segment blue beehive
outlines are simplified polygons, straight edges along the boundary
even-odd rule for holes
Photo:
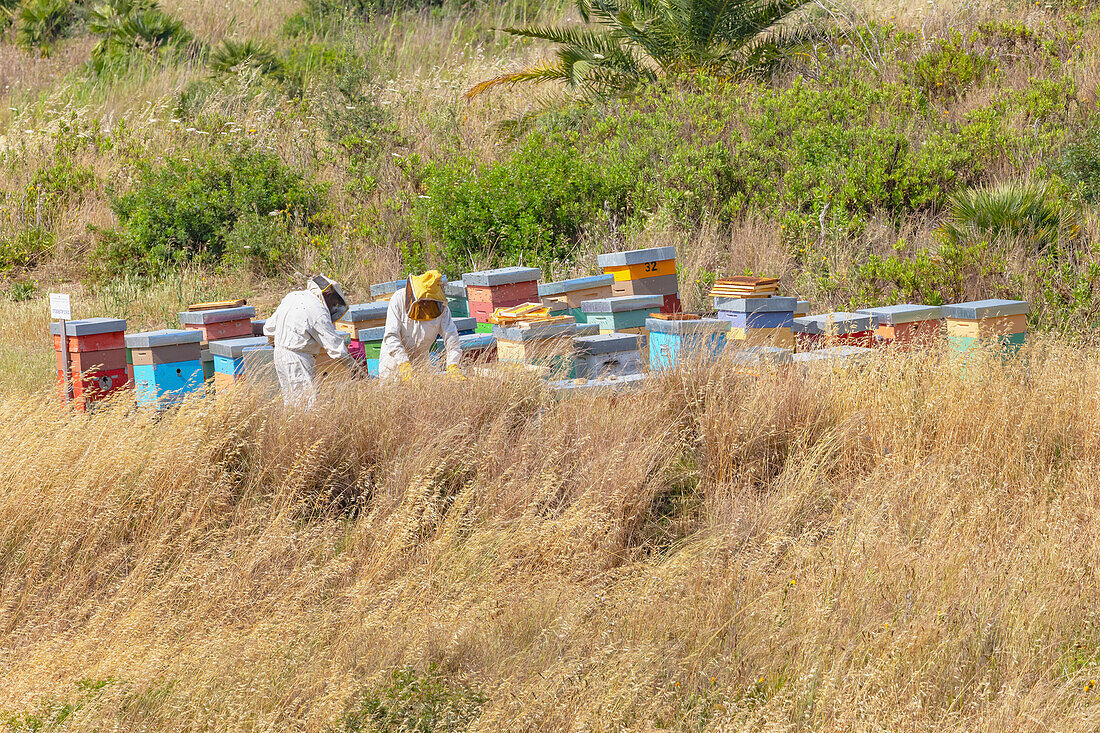
[[[721,319],[704,318],[693,320],[667,320],[650,318],[645,322],[649,333],[649,360],[651,370],[660,370],[673,368],[683,358],[715,358],[725,346],[727,336],[731,327],[729,322]]]
[[[242,337],[244,338],[230,339],[210,342],[210,352],[214,359],[214,365],[215,373],[236,377],[244,374],[244,362],[245,350],[269,346],[267,339],[262,337]]]
[[[134,362],[134,379],[137,405],[162,408],[176,403],[203,388],[204,378],[200,344],[203,334],[194,330],[163,330],[125,335],[125,342]]]

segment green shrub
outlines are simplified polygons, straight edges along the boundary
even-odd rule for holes
[[[128,67],[131,53],[156,54],[171,48],[181,48],[193,40],[192,35],[180,21],[161,10],[156,0],[109,0],[93,7],[89,17],[88,29],[100,39],[93,49],[89,66],[94,73],[101,74],[110,68],[121,66]]]
[[[511,154],[496,162],[480,164],[464,157],[429,164],[423,172],[423,193],[415,211],[419,226],[434,237],[440,248],[436,254],[450,273],[457,273],[474,261],[518,263],[549,268],[557,261],[572,259],[573,250],[585,228],[612,212],[619,212],[625,205],[626,188],[609,182],[598,163],[585,157],[576,147],[560,137],[549,139],[540,134],[531,134]],[[414,255],[409,265],[417,268],[424,263]]]
[[[73,20],[72,15],[73,6],[71,0],[24,0],[17,15],[16,43],[27,50],[38,50],[42,56],[50,56],[56,43],[63,35]]]
[[[1071,187],[1086,201],[1093,204],[1100,202],[1100,127],[1095,126],[1087,129],[1065,148],[1057,167],[1059,172]]]
[[[259,274],[271,276],[276,273],[282,265],[288,261],[295,249],[295,237],[285,215],[280,212],[275,216],[248,212],[237,221],[226,237],[224,260],[229,266],[251,267]]]
[[[1047,183],[1027,183],[1008,183],[987,187],[958,191],[951,196],[946,221],[942,229],[945,240],[954,246],[964,246],[975,242],[1026,239],[1034,252],[1057,246],[1061,233],[1075,237],[1080,229],[1074,215],[1060,206],[1056,194]]]
[[[917,59],[913,69],[915,83],[931,98],[940,99],[949,99],[959,96],[981,81],[993,66],[993,62],[985,55],[964,48],[960,34],[956,30],[946,39],[942,39],[934,43],[932,48]]]
[[[211,51],[207,59],[208,66],[216,73],[223,74],[232,74],[237,73],[244,69],[256,69],[263,73],[270,73],[278,71],[280,65],[274,53],[262,43],[250,40],[240,41],[232,39],[225,39]]]
[[[22,302],[31,300],[39,296],[39,292],[37,282],[32,280],[18,280],[11,284],[7,291],[7,296],[10,301],[15,302]]]
[[[230,236],[239,221],[248,216],[266,216],[275,211],[291,217],[298,226],[308,228],[317,226],[311,219],[322,209],[324,190],[322,186],[308,182],[302,174],[286,166],[271,152],[249,148],[221,147],[206,151],[192,152],[189,157],[172,156],[159,167],[146,166],[140,171],[137,184],[129,192],[112,198],[112,208],[119,220],[120,231],[104,238],[103,254],[108,270],[158,271],[184,262],[217,263],[226,255]],[[266,254],[259,258],[266,263]]]
[[[345,730],[350,732],[373,731],[380,733],[460,733],[468,728],[477,718],[487,698],[476,691],[449,683],[432,666],[424,675],[411,668],[397,669],[392,672],[388,682],[363,693],[356,709],[344,718]]]
[[[54,249],[56,242],[53,232],[41,226],[32,226],[20,230],[14,234],[7,237],[0,237],[0,271],[8,271],[15,268],[28,267],[33,267],[41,264]]]

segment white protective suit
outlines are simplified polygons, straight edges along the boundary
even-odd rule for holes
[[[290,292],[286,295],[273,315],[266,322],[263,335],[274,336],[274,363],[285,405],[312,407],[317,393],[314,381],[316,373],[315,356],[324,350],[334,359],[350,359],[350,354],[341,334],[334,327],[331,316],[318,286],[311,281],[306,290]]]
[[[446,352],[447,366],[460,364],[462,355],[458,333],[449,308],[444,306],[440,317],[426,321],[415,320],[408,315],[407,300],[407,288],[399,288],[390,299],[379,362],[379,376],[383,378],[397,376],[400,365],[410,361],[414,363],[426,360],[433,344],[442,335]]]

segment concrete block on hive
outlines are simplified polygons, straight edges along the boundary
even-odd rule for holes
[[[640,296],[657,295],[661,296],[678,294],[678,280],[676,274],[641,279],[616,281],[612,286],[612,292],[614,296]]]
[[[521,267],[507,267],[490,270],[466,273],[462,275],[462,280],[466,285],[468,296],[473,300],[469,293],[471,287],[484,288],[493,288],[517,284],[532,282],[536,283],[535,294],[537,300],[537,282],[542,276],[541,270],[537,268]]]
[[[226,322],[234,322],[244,320],[249,322],[249,333],[251,333],[251,319],[256,316],[255,308],[251,306],[243,306],[230,308],[222,308],[200,311],[187,311],[179,313],[180,324],[187,326],[200,326]]]
[[[664,246],[660,247],[643,249],[630,251],[601,254],[597,256],[597,263],[600,268],[623,267],[667,260],[674,260],[676,256],[675,246]]]
[[[1030,304],[1026,301],[1019,301],[992,299],[946,305],[942,306],[942,314],[945,319],[980,320],[989,318],[1020,315],[1027,315],[1030,311]]]

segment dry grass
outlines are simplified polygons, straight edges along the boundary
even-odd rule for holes
[[[336,387],[313,414],[291,414],[247,396],[195,404],[154,421],[119,407],[88,418],[67,418],[39,398],[9,399],[0,409],[0,544],[1,711],[32,712],[48,701],[85,701],[65,729],[327,729],[392,666],[437,664],[447,678],[481,690],[489,700],[470,730],[1096,730],[1100,701],[1087,687],[1098,671],[1096,502],[1092,488],[1100,457],[1097,355],[1043,339],[1027,350],[1030,361],[990,370],[972,363],[963,371],[939,353],[885,355],[860,372],[750,379],[722,365],[671,375],[641,395],[554,404],[535,383],[516,379]],[[75,682],[110,680],[97,694],[80,693]]]

